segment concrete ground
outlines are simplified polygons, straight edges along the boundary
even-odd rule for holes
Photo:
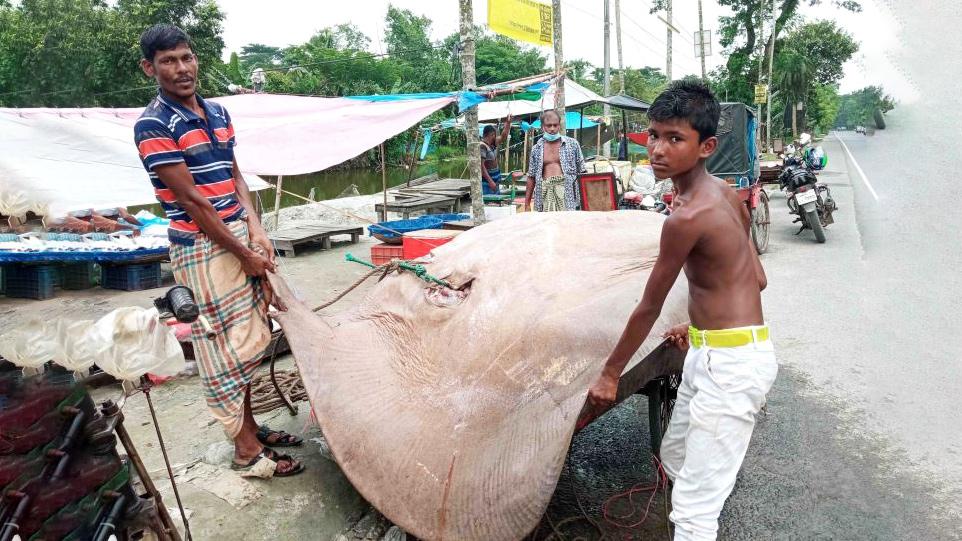
[[[388,525],[373,512],[332,461],[321,452],[321,444],[310,440],[321,437],[320,430],[311,426],[308,403],[300,403],[298,415],[292,417],[285,408],[257,417],[259,421],[304,437],[305,444],[291,452],[307,466],[303,474],[289,478],[268,480],[245,480],[229,469],[228,443],[224,433],[207,412],[196,375],[171,381],[153,389],[151,395],[183,503],[187,509],[194,540],[242,539],[257,540],[296,539],[333,539],[343,531],[353,540],[353,529],[383,531]],[[58,291],[53,299],[38,301],[0,298],[0,330],[34,316],[49,319],[64,316],[74,319],[95,319],[122,306],[151,306],[152,299],[165,293],[166,288],[124,293],[96,288],[83,291]],[[358,245],[335,241],[333,250],[307,249],[295,258],[279,258],[280,273],[296,284],[307,301],[319,304],[336,295],[363,274],[365,267],[343,260],[348,251],[368,260],[372,240],[367,236]],[[124,409],[127,428],[169,508],[177,509],[144,395],[136,394],[127,399]],[[96,389],[93,397],[99,401],[109,398],[117,401],[122,394],[118,385]],[[278,360],[278,369],[291,369],[294,360],[288,355]],[[365,291],[364,285],[340,302],[354,303]]]

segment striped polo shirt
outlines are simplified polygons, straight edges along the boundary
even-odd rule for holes
[[[197,95],[198,104],[205,110],[206,120],[161,93],[147,106],[134,126],[135,138],[141,160],[148,173],[157,198],[171,222],[168,232],[171,243],[193,245],[194,237],[200,230],[156,173],[154,168],[168,164],[185,163],[191,173],[197,190],[208,199],[225,223],[244,218],[247,213],[236,197],[233,169],[235,137],[229,114],[222,105],[204,100]]]

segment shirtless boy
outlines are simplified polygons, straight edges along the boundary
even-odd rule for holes
[[[600,409],[609,406],[616,398],[618,381],[626,365],[649,334],[682,267],[688,280],[690,325],[675,326],[665,335],[681,348],[688,348],[682,380],[670,423],[659,450],[664,468],[673,483],[671,519],[675,526],[675,540],[716,539],[719,514],[732,489],[752,435],[755,419],[778,372],[774,350],[763,316],[760,293],[766,285],[766,277],[748,236],[749,214],[731,187],[706,171],[705,161],[715,150],[720,107],[710,90],[700,81],[680,81],[674,83],[651,104],[648,152],[657,178],[671,178],[677,191],[677,206],[663,226],[658,257],[642,296],[615,348],[608,357],[602,375],[589,391],[590,406]]]

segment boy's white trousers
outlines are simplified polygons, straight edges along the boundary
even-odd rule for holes
[[[757,414],[765,401],[765,397],[774,382],[778,370],[772,341],[767,340],[733,348],[690,348],[686,357],[683,375],[669,426],[663,438],[660,453],[665,471],[674,483],[670,518],[675,526],[674,540],[714,540],[717,534],[719,514],[733,487],[751,438]]]

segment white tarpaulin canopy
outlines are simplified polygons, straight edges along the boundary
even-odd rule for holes
[[[484,102],[478,105],[478,120],[482,122],[499,120],[504,118],[509,114],[514,116],[539,115],[545,110],[555,108],[555,95],[557,88],[557,82],[552,82],[549,88],[544,91],[542,99],[538,101],[518,100]],[[606,102],[605,98],[598,94],[570,79],[565,77],[564,86],[564,98],[566,110],[580,106]],[[574,129],[573,125],[567,128]]]
[[[156,198],[133,141],[133,124],[140,113],[138,109],[0,109],[0,195],[0,213],[17,215],[32,209],[36,214],[57,216],[72,210],[148,204],[156,202]],[[245,178],[252,191],[267,188],[268,184],[254,174],[246,174]],[[26,205],[26,209],[9,208]]]
[[[72,210],[148,204],[156,201],[153,190],[139,159],[133,140],[133,126],[143,109],[138,108],[116,109],[95,108],[79,109],[0,109],[0,214],[11,214],[33,210],[39,214],[57,215]],[[394,101],[250,94],[212,99],[226,106],[231,115],[237,136],[237,160],[252,191],[270,186],[254,174],[305,174],[325,169],[354,157],[412,126],[433,112],[454,101],[454,96],[428,99],[402,99]]]

